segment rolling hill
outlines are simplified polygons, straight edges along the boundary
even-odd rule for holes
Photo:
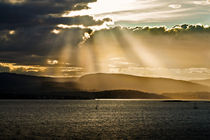
[[[210,79],[207,79],[203,80],[192,80],[191,82],[197,83],[202,85],[209,86],[210,88]]]
[[[172,99],[196,99],[209,100],[210,98],[210,92],[185,92],[183,93],[164,93],[160,95],[162,95]]]
[[[53,78],[24,75],[8,73],[0,73],[0,99],[58,99],[91,99],[102,98],[127,99],[154,99],[177,98],[185,98],[191,97],[195,98],[209,98],[210,96],[204,95],[209,91],[209,87],[194,83],[190,82],[170,79],[162,78],[158,78],[140,77],[128,75],[118,74],[91,74],[83,76],[77,79],[59,78]],[[202,93],[202,97],[198,93]]]
[[[141,77],[128,75],[120,74],[109,74],[100,73],[96,74],[91,74],[83,76],[78,80],[79,86],[82,90],[93,91],[114,90],[135,90],[152,93],[170,93],[189,92],[199,92],[210,91],[210,88],[206,86],[186,81],[178,80],[163,78],[159,78]]]
[[[7,73],[0,73],[0,92],[3,93],[31,93],[50,92],[66,92],[74,90],[76,90],[76,86],[77,87],[75,82],[67,81],[69,82],[59,82],[58,83],[59,79],[44,77],[32,76],[19,74]]]
[[[163,99],[167,98],[166,96],[149,93],[146,93],[138,91],[130,90],[112,90],[96,92],[91,92],[79,90],[78,86],[80,86],[78,84],[74,82],[70,79],[68,79],[58,78],[60,79],[54,78],[39,77],[33,76],[16,74],[8,73],[0,73],[0,99],[102,99],[100,98],[107,99]]]

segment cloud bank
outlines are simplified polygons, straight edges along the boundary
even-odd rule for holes
[[[9,62],[13,63],[14,62],[20,64],[41,64],[39,63],[45,64],[42,61],[48,57],[54,57],[49,54],[52,51],[59,51],[67,44],[72,47],[76,47],[83,39],[83,33],[92,31],[87,27],[92,26],[96,27],[105,24],[103,23],[111,20],[107,18],[99,20],[96,20],[91,16],[64,17],[62,16],[66,11],[78,9],[88,8],[87,4],[91,2],[96,2],[93,0],[52,0],[54,1],[44,0],[0,0],[0,60],[5,63]],[[78,27],[69,29],[60,28],[57,26],[61,24],[66,25],[81,25],[85,27],[84,30]]]
[[[90,72],[127,72],[145,68],[145,72],[151,69],[163,69],[165,75],[169,75],[171,71],[166,74],[165,69],[209,69],[210,50],[209,46],[210,34],[210,27],[198,24],[193,25],[187,24],[174,25],[174,21],[181,15],[189,17],[191,14],[203,12],[206,16],[207,7],[209,2],[205,1],[198,6],[199,4],[194,1],[181,2],[155,1],[145,0],[145,1],[115,1],[113,5],[115,9],[109,5],[110,0],[106,1],[83,0],[0,0],[0,72],[10,72],[25,73],[39,75],[49,75],[60,76],[65,75],[70,76],[79,75]],[[169,21],[174,26],[148,26],[151,25],[168,25]],[[100,10],[100,2],[103,2],[104,9]],[[197,6],[196,8],[204,8],[203,11],[197,10],[192,5]],[[122,58],[122,60],[116,60],[112,58]],[[156,9],[162,7],[164,8],[159,11]],[[140,3],[140,8],[135,2]],[[155,21],[158,17],[161,21]],[[119,6],[119,2],[124,4]],[[126,26],[116,26],[120,24]],[[138,26],[132,27],[137,23]],[[172,16],[173,19],[167,18]],[[134,18],[137,16],[141,19]],[[186,11],[187,15],[183,15]],[[189,19],[187,23],[191,23]],[[147,26],[139,26],[144,24]],[[115,25],[112,24],[116,21]]]

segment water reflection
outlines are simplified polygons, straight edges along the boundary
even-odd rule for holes
[[[155,101],[133,100],[90,100],[82,101],[60,100],[26,100],[22,101],[9,100],[7,101],[0,101],[0,139],[15,138],[33,138],[37,139],[42,138],[73,139],[166,139],[173,138],[181,139],[185,138],[195,139],[199,138],[204,139],[210,137],[209,130],[210,132],[210,103],[206,102],[196,102],[198,109],[193,109],[194,102],[169,102]]]

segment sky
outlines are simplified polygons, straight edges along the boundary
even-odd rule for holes
[[[210,78],[210,4],[210,0],[186,0],[184,1],[178,0],[171,1],[165,0],[68,0],[0,0],[0,72],[9,72],[41,76],[60,77],[72,77],[79,76],[90,73],[119,73],[130,74],[139,76],[162,77],[185,80],[206,79]]]
[[[82,15],[91,15],[97,18],[109,17],[115,21],[115,25],[119,25],[131,27],[138,26],[156,26],[165,25],[170,27],[179,24],[187,23],[190,24],[195,24],[199,23],[208,25],[210,21],[210,18],[208,18],[210,10],[209,8],[210,4],[210,0],[202,0],[198,1],[190,0],[175,0],[171,1],[165,0],[116,0],[99,0],[95,3],[89,3],[88,5],[91,9],[85,9],[78,11],[71,12],[65,15],[71,16]]]

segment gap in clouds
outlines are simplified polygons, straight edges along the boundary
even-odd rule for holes
[[[108,17],[112,18],[116,25],[131,26],[150,25],[154,26],[155,25],[165,25],[170,27],[176,24],[180,24],[184,23],[195,24],[199,23],[204,24],[208,24],[210,21],[207,17],[209,16],[209,1],[204,0],[198,1],[189,0],[185,1],[179,0],[174,1],[160,0],[130,0],[124,1],[118,0],[114,1],[108,0],[99,0],[94,3],[89,3],[88,5],[91,9],[85,9],[78,11],[71,11],[64,16],[70,17],[86,15],[93,15],[96,19],[101,18]]]

